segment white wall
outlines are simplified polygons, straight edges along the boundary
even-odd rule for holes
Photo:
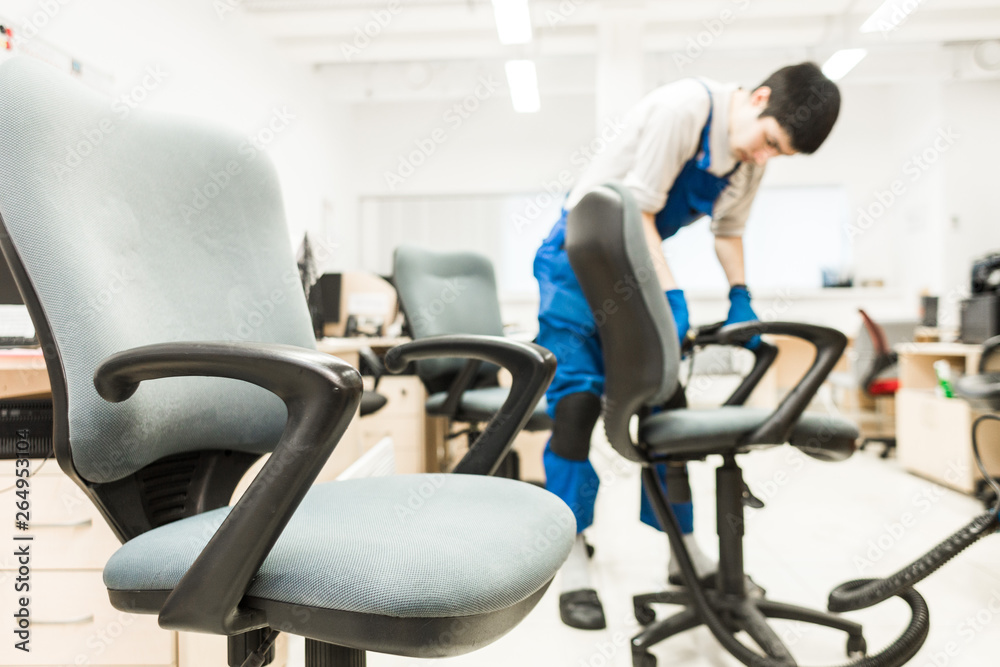
[[[349,183],[353,173],[347,153],[348,109],[328,101],[316,78],[306,67],[289,65],[264,39],[248,30],[239,11],[225,11],[238,2],[195,0],[49,0],[41,1],[5,0],[0,15],[21,35],[64,51],[81,61],[85,69],[92,68],[111,75],[109,90],[115,97],[125,94],[140,107],[208,118],[230,128],[260,137],[261,145],[270,138],[267,132],[276,110],[295,116],[264,147],[276,164],[281,179],[292,243],[297,246],[305,229],[317,235],[324,227],[324,201],[338,241],[337,225],[353,218],[355,188]],[[344,261],[336,248],[328,259],[331,264]],[[148,76],[149,69],[159,72],[158,78]]]
[[[985,190],[968,182],[961,174],[987,171],[990,152],[978,139],[966,142],[966,138],[987,132],[988,116],[982,109],[996,108],[1000,83],[958,84],[964,94],[949,97],[951,89],[935,81],[916,81],[892,85],[842,84],[843,104],[840,119],[827,143],[814,155],[775,159],[769,167],[764,186],[845,185],[850,201],[855,281],[884,285],[850,294],[796,294],[783,317],[828,323],[852,332],[859,324],[855,308],[864,306],[883,319],[916,319],[919,293],[945,294],[966,284],[968,247],[979,248],[965,230],[983,228],[989,221]],[[406,181],[387,187],[384,177],[437,126],[444,126],[443,117],[451,103],[397,102],[357,104],[352,108],[357,147],[359,196],[426,195],[538,191],[557,178],[561,169],[578,170],[574,156],[593,139],[594,97],[590,95],[543,96],[542,113],[522,117],[512,112],[506,92],[500,89],[460,126],[448,132],[447,139]],[[725,303],[705,294],[702,322],[725,312]],[[969,220],[960,231],[951,230],[951,205],[957,197]],[[950,127],[962,136],[942,152],[934,148],[938,135]],[[520,297],[507,304],[518,322],[533,308]],[[922,170],[911,158],[926,151],[942,156]],[[786,303],[788,295],[760,294],[772,305]],[[753,266],[747,268],[752,286]],[[947,242],[953,236],[967,240]]]

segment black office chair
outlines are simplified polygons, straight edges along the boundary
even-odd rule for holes
[[[126,612],[156,614],[165,629],[228,635],[231,665],[261,665],[277,629],[306,637],[307,666],[360,667],[368,650],[423,658],[456,655],[487,645],[519,623],[544,593],[574,541],[572,512],[554,496],[532,486],[490,477],[554,373],[554,358],[539,346],[479,337],[420,340],[390,351],[385,362],[391,370],[441,354],[477,358],[510,368],[515,388],[459,469],[476,475],[414,475],[355,480],[310,486],[349,423],[362,395],[360,374],[344,362],[318,352],[291,250],[276,173],[263,152],[247,159],[238,149],[243,138],[191,121],[137,111],[108,131],[108,101],[45,64],[15,57],[0,66],[0,241],[46,353],[54,407],[54,447],[60,467],[84,490],[124,544],[108,561],[103,575],[113,606]],[[272,454],[237,504],[227,506],[243,473],[265,452]],[[66,165],[67,146],[75,146],[101,128],[102,140],[82,161]]]
[[[983,345],[977,374],[962,376],[955,381],[955,394],[966,400],[976,409],[995,413],[1000,412],[1000,372],[987,370],[992,358],[1000,353],[1000,335],[987,340]],[[978,417],[972,428],[974,445],[982,479],[977,481],[976,496],[987,508],[995,507],[1000,499],[1000,477],[996,477],[982,465],[978,450],[977,431],[981,421],[998,419],[995,415],[984,415]]]
[[[504,336],[494,269],[489,259],[476,253],[462,252],[445,253],[404,245],[395,250],[393,279],[406,320],[407,331],[415,339],[448,334],[478,334],[496,336]],[[497,366],[473,360],[437,359],[417,363],[416,370],[429,395],[426,405],[427,414],[448,418],[448,439],[464,435],[473,441],[507,398],[509,389],[499,386]],[[525,427],[526,431],[543,431],[552,429],[552,422],[547,413],[544,396],[535,407]],[[517,452],[511,452],[498,473],[513,478],[519,478]],[[452,423],[467,423],[467,430],[451,433]]]
[[[748,593],[743,563],[743,477],[735,456],[757,448],[787,443],[822,461],[843,461],[853,453],[858,432],[854,425],[835,417],[804,414],[805,408],[845,348],[846,336],[830,328],[790,323],[747,323],[723,328],[715,334],[722,343],[745,341],[755,334],[779,333],[804,338],[817,347],[814,365],[773,412],[729,405],[714,409],[654,411],[675,392],[680,354],[675,327],[652,266],[637,205],[626,189],[614,184],[593,190],[570,212],[566,243],[568,255],[591,308],[604,314],[598,320],[607,377],[602,413],[609,441],[622,456],[640,463],[647,493],[681,567],[686,589],[639,596],[634,601],[637,619],[648,625],[654,617],[650,603],[683,604],[681,613],[652,623],[631,641],[635,667],[651,667],[657,660],[648,650],[654,643],[704,623],[727,650],[747,665],[795,665],[794,658],[765,619],[783,618],[835,628],[848,634],[848,652],[853,655],[866,652],[861,626],[835,615],[779,603]],[[716,474],[720,563],[713,591],[700,585],[665,493],[656,480],[653,464],[665,463],[678,475],[687,461],[704,459],[709,454],[722,455],[723,463]],[[735,637],[745,630],[764,654],[751,649]],[[638,416],[638,438],[634,440],[629,425]],[[638,285],[623,292],[621,285]]]

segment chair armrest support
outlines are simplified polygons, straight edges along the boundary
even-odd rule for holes
[[[463,393],[471,388],[482,365],[482,361],[478,359],[469,359],[460,372],[456,375],[448,389],[448,393],[442,405],[441,411],[442,415],[450,419],[454,419],[458,411]]]
[[[386,368],[392,372],[401,372],[409,361],[442,357],[464,357],[494,363],[507,369],[513,377],[512,386],[506,400],[456,467],[454,473],[492,475],[513,444],[513,439],[528,421],[554,375],[556,364],[555,356],[543,347],[530,343],[523,343],[500,337],[465,335],[447,335],[421,339],[392,348],[385,357]]]
[[[757,386],[777,356],[778,352],[777,347],[762,340],[752,352],[755,358],[755,363],[751,370],[743,379],[740,384],[723,404],[727,406],[742,406]],[[699,327],[691,343],[691,347],[703,347],[709,345],[729,345],[743,348],[742,343],[730,340],[724,341],[719,338],[718,333],[724,325],[724,322],[718,322],[710,325]]]
[[[262,563],[351,421],[360,401],[363,381],[355,369],[339,359],[319,352],[293,346],[252,343],[191,342],[150,345],[114,354],[98,365],[94,380],[98,393],[109,402],[121,402],[133,395],[142,381],[178,376],[206,376],[230,378],[249,382],[273,392],[285,402],[288,414],[285,429],[269,460],[169,596],[159,614],[159,626],[169,629],[230,635],[265,626],[266,620],[261,613],[238,606]]]
[[[385,369],[377,354],[369,346],[362,346],[358,349],[360,370],[364,373],[365,367],[370,371],[374,381],[373,385],[373,389],[377,389],[380,380],[385,371]]]
[[[813,363],[796,386],[791,389],[769,418],[755,431],[749,435],[741,445],[765,444],[778,444],[786,442],[795,424],[843,353],[848,340],[843,333],[832,328],[800,323],[780,322],[747,322],[724,327],[717,334],[723,342],[740,342],[748,340],[755,335],[766,334],[781,334],[800,338],[814,345],[817,353]]]
[[[986,367],[990,359],[1000,348],[1000,336],[994,336],[984,342],[979,363],[978,370],[979,374],[983,374],[986,373]]]

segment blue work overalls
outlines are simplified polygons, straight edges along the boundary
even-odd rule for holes
[[[559,362],[555,376],[546,393],[549,415],[554,418],[557,404],[565,396],[580,392],[602,395],[604,388],[604,364],[596,326],[590,309],[571,267],[564,247],[567,213],[565,209],[537,253],[534,263],[534,273],[540,287],[539,330],[537,343],[552,351]],[[669,191],[665,206],[656,216],[656,226],[663,240],[671,237],[683,227],[706,215],[711,215],[716,201],[729,182],[730,177],[740,164],[722,178],[707,172],[711,162],[710,130],[713,114],[711,92],[709,91],[710,109],[707,121],[701,132],[698,152],[686,163]],[[571,461],[559,456],[546,447],[544,458],[547,489],[563,499],[576,515],[578,533],[591,525],[599,479],[589,460]],[[689,502],[683,506],[673,505],[685,534],[692,531],[692,510]],[[660,528],[644,493],[642,494],[640,518],[649,525]]]

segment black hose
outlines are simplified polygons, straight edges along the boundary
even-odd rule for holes
[[[993,511],[980,516],[944,541],[919,559],[889,577],[869,580],[863,585],[852,585],[858,582],[849,582],[838,587],[831,592],[828,601],[828,609],[833,612],[841,612],[857,610],[873,606],[895,595],[897,591],[911,587],[924,579],[978,540],[995,532],[1000,526],[1000,519]]]

